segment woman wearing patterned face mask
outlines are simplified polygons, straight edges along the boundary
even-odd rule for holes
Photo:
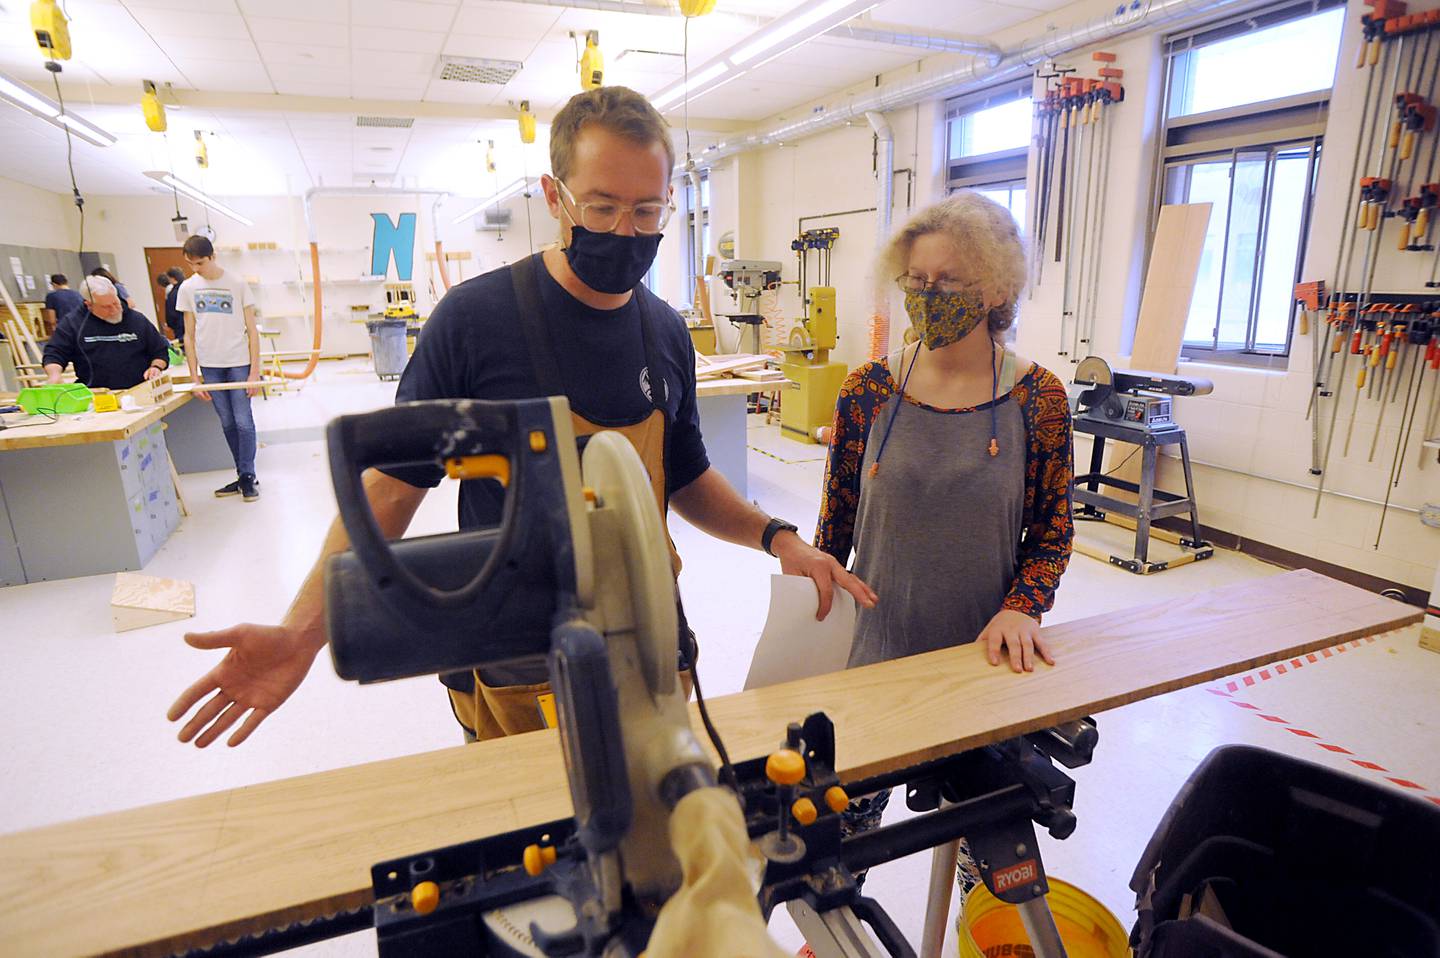
[[[854,554],[853,572],[884,598],[872,608],[859,608],[849,663],[852,667],[975,642],[993,666],[1005,658],[1016,673],[1033,671],[1037,660],[1055,664],[1038,629],[1071,554],[1072,431],[1065,387],[1054,374],[1006,349],[1003,340],[1015,317],[1026,274],[1026,259],[1015,221],[1006,209],[974,192],[960,192],[918,213],[895,235],[882,256],[880,273],[900,286],[914,335],[903,349],[853,370],[841,389],[829,449],[816,546],[845,566]],[[882,791],[853,800],[842,821],[847,834],[877,827],[890,796]],[[979,879],[967,850],[962,844],[958,880],[965,891]]]
[[[922,211],[900,230],[883,254],[881,276],[892,277],[903,293],[916,341],[883,359],[866,363],[851,373],[841,391],[829,451],[817,546],[845,565],[854,550],[854,572],[886,598],[873,608],[859,610],[849,665],[856,666],[977,641],[993,666],[1006,656],[1013,671],[1033,671],[1037,660],[1054,664],[1038,628],[1071,553],[1071,426],[1065,388],[1054,374],[1004,348],[1004,335],[1013,322],[1026,274],[1026,258],[1015,221],[1003,207],[973,192],[960,192]]]

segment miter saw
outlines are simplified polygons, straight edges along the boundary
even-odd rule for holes
[[[676,590],[660,514],[643,465],[626,438],[601,431],[579,456],[564,398],[507,402],[435,401],[341,417],[328,427],[332,479],[352,551],[331,557],[326,568],[327,629],[336,671],[360,683],[546,659],[575,816],[379,863],[372,868],[374,906],[310,925],[288,945],[374,925],[380,955],[583,955],[656,958],[783,954],[767,939],[764,924],[774,906],[785,903],[820,958],[915,954],[877,903],[860,895],[854,874],[879,863],[968,836],[990,890],[1022,909],[1038,958],[1064,956],[1048,907],[1033,822],[1064,838],[1074,829],[1073,782],[1051,763],[1087,763],[1097,737],[1088,720],[841,786],[836,771],[834,727],[822,712],[790,726],[772,754],[725,767],[719,775],[692,732],[678,665]],[[496,479],[506,490],[500,524],[491,528],[388,542],[373,517],[360,478],[367,467],[439,465],[454,479]],[[929,813],[852,838],[841,837],[847,787],[859,794],[904,783],[912,809]],[[723,833],[729,838],[702,863],[678,834]],[[689,829],[699,797],[718,813]],[[717,900],[717,869],[729,875],[730,898]],[[952,888],[953,850],[939,890]],[[931,902],[943,929],[947,904]],[[676,926],[693,933],[677,945]]]
[[[1174,419],[1171,396],[1202,396],[1214,391],[1211,380],[1128,370],[1114,370],[1100,356],[1088,356],[1077,365],[1074,376],[1076,390],[1072,390],[1071,401],[1072,413],[1075,417],[1125,425],[1148,431],[1163,431],[1178,428]]]

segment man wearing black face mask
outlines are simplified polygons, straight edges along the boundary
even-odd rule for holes
[[[709,465],[699,428],[693,345],[678,314],[642,286],[673,208],[670,181],[675,159],[667,123],[642,96],[627,89],[609,86],[577,95],[557,115],[550,130],[552,174],[542,179],[548,207],[560,225],[560,245],[455,286],[435,308],[397,390],[397,402],[454,398],[501,400],[566,395],[577,436],[616,430],[632,441],[649,471],[657,502],[717,538],[775,554],[786,573],[811,576],[821,593],[821,617],[828,612],[835,586],[848,590],[866,607],[875,604],[875,593],[831,558],[797,536],[792,525],[759,512]],[[225,659],[175,701],[168,716],[177,721],[212,691],[178,736],[203,748],[244,717],[228,744],[237,745],[299,686],[324,643],[322,573],[324,557],[350,547],[338,520],[331,528],[318,561],[280,627],[242,625],[212,633],[186,635],[196,648],[229,648]],[[469,738],[490,738],[540,727],[536,698],[547,675],[544,665],[445,676],[453,710]],[[442,474],[427,468],[369,470],[363,480],[374,515],[387,538],[402,536],[428,488],[438,484]],[[488,480],[462,482],[459,509],[461,529],[497,524],[503,491]],[[694,649],[682,618],[681,666],[693,661]]]

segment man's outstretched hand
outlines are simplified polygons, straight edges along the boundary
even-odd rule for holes
[[[816,618],[823,621],[828,615],[833,601],[834,591],[837,587],[850,592],[859,606],[872,609],[879,599],[876,593],[863,581],[845,569],[833,557],[809,544],[793,533],[785,531],[775,537],[771,550],[780,559],[782,574],[808,576],[815,582],[819,595],[819,602]]]
[[[322,646],[294,627],[242,624],[218,631],[185,634],[185,642],[196,649],[230,649],[220,662],[181,694],[166,714],[171,722],[180,720],[207,696],[211,696],[193,714],[177,736],[182,743],[194,740],[196,747],[204,749],[244,717],[243,723],[227,740],[230,747],[242,744],[271,713],[284,703],[305,678]]]

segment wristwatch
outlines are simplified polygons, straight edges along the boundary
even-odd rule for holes
[[[771,517],[762,535],[761,542],[762,549],[769,555],[774,556],[771,547],[775,536],[782,531],[798,532],[797,526],[784,520]]]

